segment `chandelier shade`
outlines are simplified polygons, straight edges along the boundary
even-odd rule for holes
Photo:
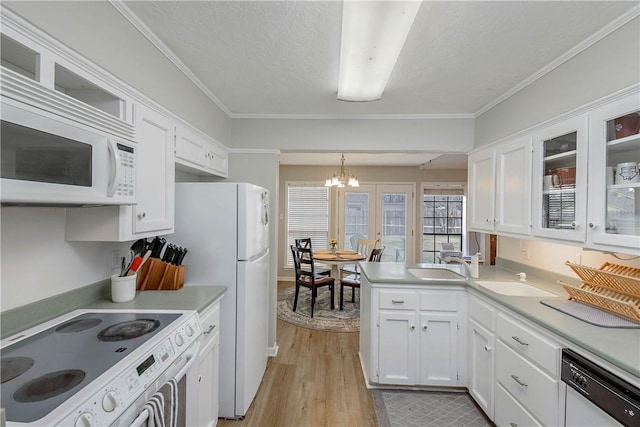
[[[359,187],[359,182],[356,176],[344,167],[345,159],[344,154],[342,154],[341,159],[341,167],[337,170],[336,170],[332,176],[328,176],[325,182],[325,187],[330,187],[335,186],[340,188],[347,186],[355,187]]]

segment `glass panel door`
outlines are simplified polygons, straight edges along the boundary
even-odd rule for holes
[[[382,259],[383,262],[404,262],[408,260],[413,260],[413,227],[414,209],[412,185],[380,185],[377,190],[377,198],[376,238],[379,242],[377,246],[385,246]]]
[[[340,210],[339,217],[340,231],[339,235],[343,237],[340,243],[341,247],[346,250],[356,250],[357,239],[372,239],[375,233],[375,186],[367,185],[361,185],[360,187],[339,189]]]
[[[640,173],[639,169],[640,155],[640,111],[635,111],[629,114],[607,121],[607,135],[605,167],[606,203],[605,232],[609,234],[636,236],[640,236]]]
[[[576,217],[576,149],[577,131],[543,141],[543,153],[544,169],[543,184],[543,198],[542,227],[549,229],[574,229]]]
[[[353,250],[352,241],[355,246],[357,238],[377,239],[377,247],[385,246],[382,262],[403,262],[413,260],[413,224],[414,218],[413,185],[409,184],[385,185],[380,185],[362,185],[357,188],[342,188],[338,190],[339,206],[339,226],[340,244],[344,249]]]
[[[535,236],[547,237],[552,239],[569,240],[584,242],[586,237],[587,173],[587,115],[581,115],[558,123],[541,130],[533,135],[533,178],[532,185],[534,209],[533,222],[533,232]]]

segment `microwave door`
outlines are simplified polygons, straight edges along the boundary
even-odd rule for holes
[[[126,173],[131,182],[125,188],[129,192],[125,197],[123,189],[118,187],[124,175],[121,170],[124,163],[133,169],[133,145],[110,141],[106,135],[61,119],[3,104],[0,141],[0,167],[2,182],[1,201],[6,204],[80,205],[135,204],[133,173]]]

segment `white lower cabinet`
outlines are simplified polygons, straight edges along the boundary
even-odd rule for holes
[[[500,412],[496,414],[494,421],[497,426],[519,427],[542,426],[528,411],[499,384],[497,384],[495,392],[495,396],[496,406],[500,407]]]
[[[369,330],[361,333],[368,348],[361,348],[361,352],[368,352],[362,359],[371,382],[390,385],[427,386],[464,386],[466,382],[466,365],[464,364],[465,328],[461,326],[460,317],[465,315],[465,293],[463,287],[459,290],[424,290],[424,286],[415,288],[394,286],[375,288],[363,285],[363,300],[372,302],[364,305],[364,315],[369,317]]]
[[[486,414],[489,418],[493,419],[494,399],[494,343],[495,339],[493,334],[472,319],[470,319],[468,324],[469,336],[468,350],[469,376],[468,388],[470,394]]]
[[[219,355],[219,331],[220,311],[219,302],[216,302],[204,310],[200,315],[201,322],[203,329],[203,333],[198,361],[198,371],[196,377],[197,383],[191,388],[197,391],[197,399],[188,398],[193,402],[197,402],[197,408],[192,407],[192,419],[195,425],[203,427],[212,427],[216,425],[218,420]]]

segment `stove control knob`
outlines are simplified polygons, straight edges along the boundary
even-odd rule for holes
[[[74,425],[74,427],[92,427],[94,424],[94,417],[92,413],[88,412],[84,412],[79,416]]]
[[[175,341],[178,347],[181,347],[185,342],[185,340],[183,336],[179,333],[175,335]]]
[[[194,335],[195,331],[195,330],[191,324],[188,324],[185,329],[186,333],[188,337],[192,337]]]
[[[110,412],[114,411],[118,406],[117,395],[115,391],[108,391],[103,398],[102,402],[102,406],[105,411],[109,413]]]

